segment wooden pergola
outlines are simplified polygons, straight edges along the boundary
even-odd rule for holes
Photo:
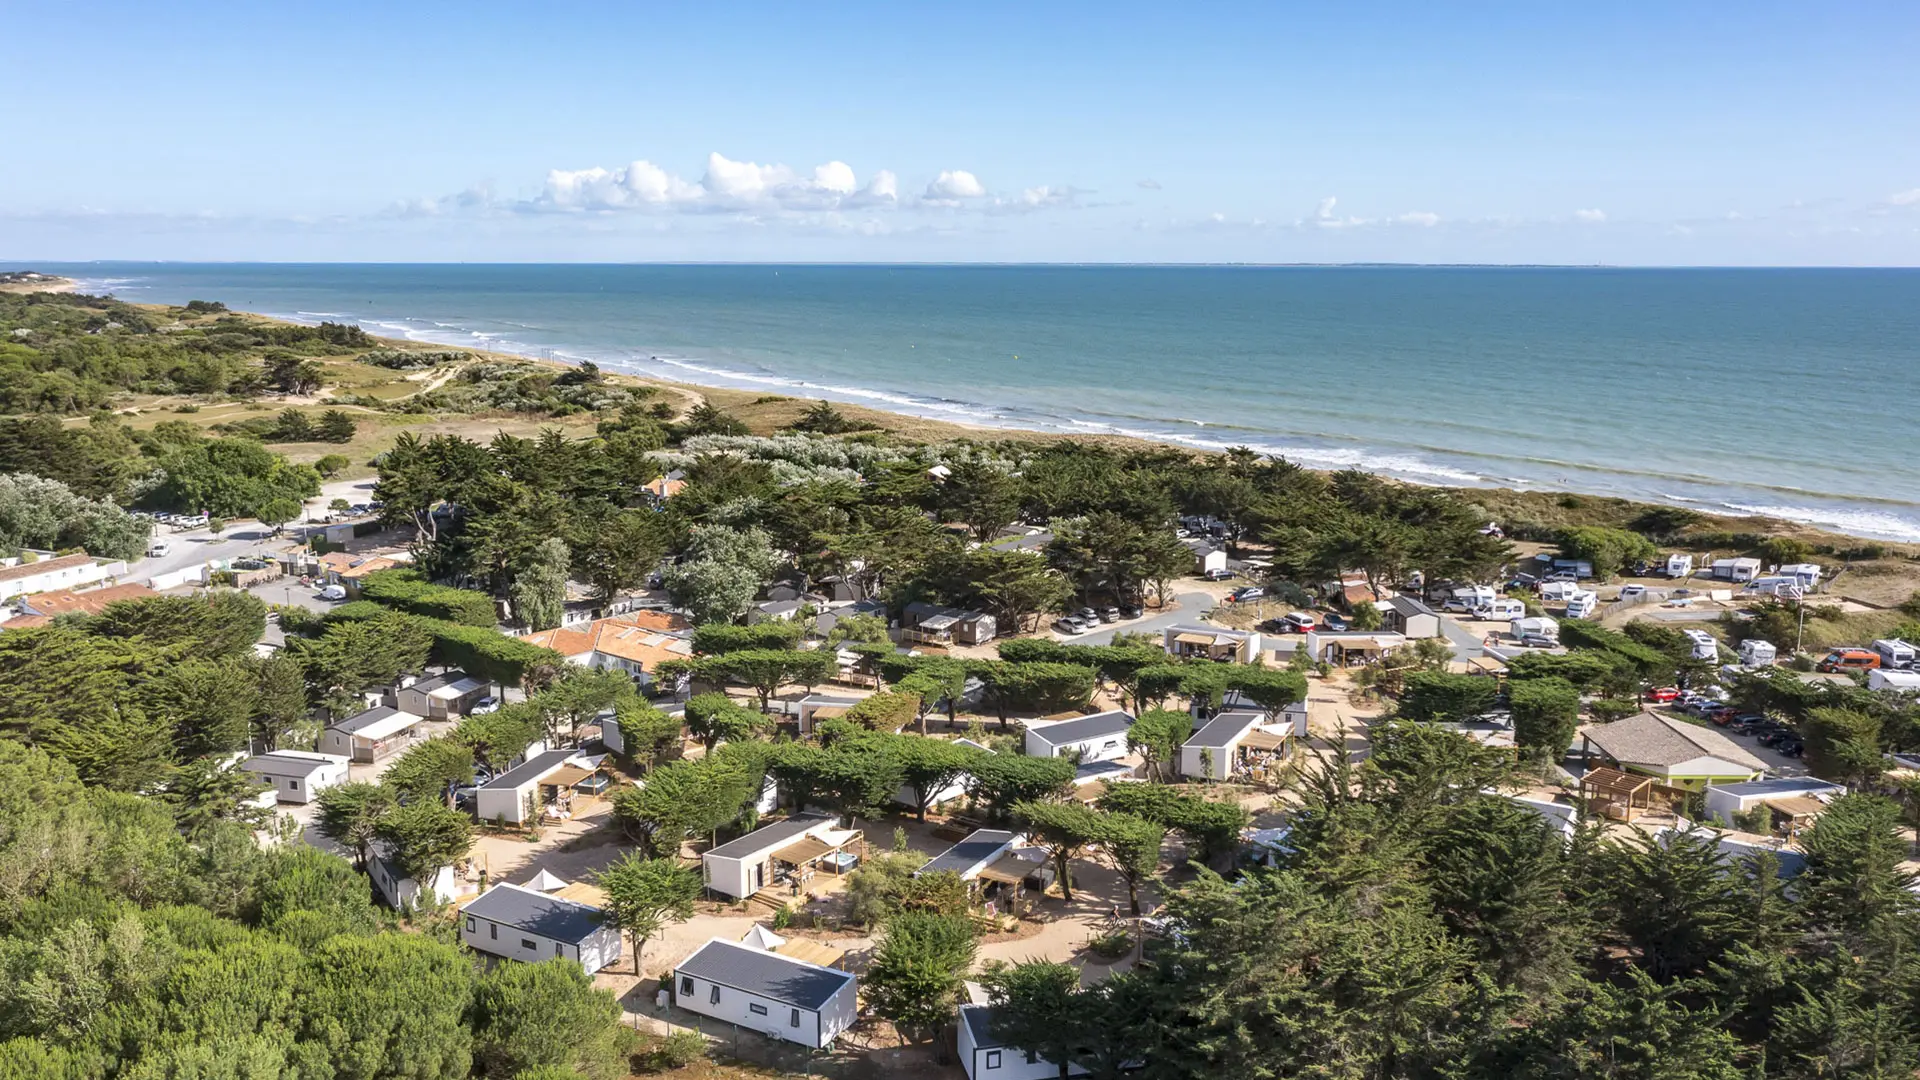
[[[1623,820],[1631,824],[1635,810],[1651,810],[1653,779],[1606,767],[1591,769],[1579,780],[1580,797],[1591,805],[1595,802],[1608,806],[1620,805]]]

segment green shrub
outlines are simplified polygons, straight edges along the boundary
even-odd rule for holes
[[[678,1031],[664,1037],[655,1047],[652,1054],[654,1069],[679,1069],[684,1068],[707,1056],[708,1042],[704,1036],[696,1032]]]

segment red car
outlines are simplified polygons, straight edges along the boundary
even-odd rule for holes
[[[1677,699],[1680,693],[1678,689],[1673,687],[1662,687],[1649,690],[1646,694],[1647,700],[1656,703],[1669,703]]]

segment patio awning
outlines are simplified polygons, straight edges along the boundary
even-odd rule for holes
[[[959,621],[957,617],[948,615],[935,615],[921,621],[916,628],[925,631],[939,631],[948,629],[956,625]]]
[[[1816,816],[1827,810],[1827,804],[1816,798],[1809,796],[1793,796],[1768,801],[1766,805],[1778,812],[1794,818]]]
[[[838,843],[831,843],[816,837],[809,836],[774,852],[773,859],[797,866],[803,865],[844,846],[845,840]]]
[[[543,784],[559,787],[570,787],[577,783],[594,775],[594,770],[569,765],[561,768],[546,778]]]
[[[1580,779],[1582,788],[1590,788],[1599,793],[1615,796],[1630,796],[1638,793],[1654,783],[1653,779],[1609,768],[1602,767],[1593,769]]]
[[[1256,750],[1278,750],[1286,747],[1287,737],[1273,732],[1256,729],[1251,731],[1242,739],[1241,746]]]
[[[1180,633],[1175,636],[1176,643],[1208,647],[1212,647],[1216,640],[1215,636],[1195,633]]]
[[[976,876],[980,879],[1008,884],[1019,884],[1036,869],[1037,865],[1012,855],[1007,855],[981,870]]]

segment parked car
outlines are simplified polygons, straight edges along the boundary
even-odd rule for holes
[[[1294,612],[1285,616],[1282,620],[1283,626],[1286,632],[1293,632],[1304,633],[1314,630],[1316,626],[1313,615],[1306,612]]]
[[[1783,740],[1774,747],[1777,752],[1789,758],[1800,758],[1804,752],[1804,743],[1796,737],[1790,737]]]
[[[501,703],[497,697],[491,695],[481,698],[469,711],[469,715],[481,715],[493,713],[499,710]]]
[[[1577,574],[1569,570],[1560,570],[1549,574],[1540,579],[1543,582],[1576,582],[1580,579]]]
[[[1542,634],[1530,633],[1522,636],[1521,641],[1522,646],[1529,648],[1538,648],[1542,649],[1558,647],[1558,643],[1555,639]]]
[[[1143,614],[1143,608],[1138,605],[1131,604],[1121,606],[1121,611],[1123,618],[1131,620],[1140,618]]]
[[[347,593],[344,587],[336,584],[322,587],[316,594],[317,598],[324,601],[344,601],[347,597]]]
[[[1223,568],[1210,569],[1205,572],[1203,576],[1206,580],[1213,581],[1224,581],[1233,578],[1235,575],[1233,571]]]
[[[1068,636],[1075,636],[1086,633],[1090,630],[1091,626],[1076,616],[1067,616],[1057,620],[1052,627],[1058,632]]]
[[[147,546],[146,557],[151,558],[165,557],[171,550],[171,543],[166,540],[155,540]]]
[[[1329,631],[1347,631],[1350,627],[1350,623],[1346,618],[1336,613],[1328,613],[1322,617],[1321,624]]]
[[[1718,726],[1729,726],[1737,713],[1731,706],[1721,705],[1706,708],[1705,717]]]
[[[1230,602],[1239,603],[1262,598],[1264,597],[1264,589],[1257,586],[1249,586],[1236,589],[1228,598]]]
[[[1121,617],[1121,609],[1117,606],[1108,606],[1101,611],[1100,618],[1102,622],[1111,623],[1119,621]]]
[[[1099,614],[1093,607],[1083,607],[1071,614],[1083,623],[1090,624],[1097,624],[1099,620]]]
[[[1647,700],[1654,703],[1671,703],[1680,697],[1680,691],[1673,687],[1662,687],[1648,690],[1645,696]]]

